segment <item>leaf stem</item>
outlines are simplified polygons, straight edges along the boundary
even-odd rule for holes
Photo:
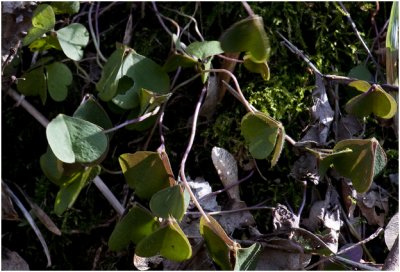
[[[193,144],[196,132],[196,128],[201,104],[207,92],[207,88],[205,85],[202,89],[198,102],[197,102],[193,118],[193,121],[191,133],[187,147],[182,159],[180,169],[180,176],[183,183],[185,187],[188,191],[190,195],[193,202],[198,209],[201,214],[206,220],[207,222],[211,222],[210,221],[207,215],[202,208],[196,197],[192,191],[186,179],[185,170],[185,164]]]
[[[102,53],[100,49],[98,41],[98,37],[96,35],[93,27],[92,18],[93,3],[91,3],[90,6],[88,14],[88,20],[89,28],[93,41],[95,47],[97,52],[97,57],[96,59],[98,64],[102,69],[103,67],[103,66],[98,58],[99,56],[102,60],[102,61],[106,62],[107,60]]]
[[[157,106],[154,110],[136,118],[128,120],[123,123],[112,128],[107,130],[104,130],[103,133],[109,133],[117,130],[131,124],[140,122],[158,113],[160,109],[160,106]]]

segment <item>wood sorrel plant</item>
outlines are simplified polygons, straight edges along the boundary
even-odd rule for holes
[[[247,112],[242,119],[240,128],[249,152],[254,159],[261,160],[269,159],[272,167],[279,163],[285,141],[290,142],[292,148],[299,148],[316,155],[321,179],[333,168],[340,176],[350,179],[355,190],[362,194],[369,190],[374,178],[384,169],[387,160],[385,152],[376,139],[349,139],[338,141],[331,150],[317,148],[326,144],[310,141],[296,141],[286,134],[284,124],[265,113],[259,111],[247,101],[232,70],[212,67],[214,58],[219,57],[242,66],[249,72],[259,74],[263,80],[270,80],[269,60],[271,52],[270,44],[262,17],[255,15],[248,5],[244,4],[249,16],[235,23],[221,34],[218,40],[205,41],[196,27],[196,34],[199,40],[186,44],[182,41],[183,34],[189,34],[188,27],[181,28],[177,22],[160,14],[153,3],[157,17],[171,37],[172,44],[171,53],[162,66],[126,45],[117,43],[114,52],[107,58],[101,53],[98,36],[92,25],[91,15],[92,5],[89,11],[89,29],[97,54],[97,60],[101,69],[101,78],[96,84],[96,95],[86,95],[79,106],[71,116],[61,113],[50,121],[46,129],[48,148],[40,159],[40,165],[47,178],[60,187],[54,206],[55,213],[60,216],[73,205],[83,188],[92,180],[102,173],[101,165],[113,148],[110,144],[113,137],[120,129],[133,124],[137,130],[159,127],[160,146],[156,151],[142,150],[132,153],[118,154],[118,160],[127,185],[133,190],[136,201],[122,216],[121,208],[116,208],[121,217],[110,237],[108,243],[110,249],[116,251],[125,249],[131,242],[135,244],[135,255],[142,257],[162,256],[171,260],[181,262],[192,257],[192,246],[180,225],[192,201],[201,215],[199,231],[205,241],[209,254],[216,265],[223,270],[255,269],[257,256],[262,250],[261,244],[256,242],[246,247],[231,239],[218,222],[203,209],[188,183],[185,168],[196,134],[198,116],[210,86],[211,75],[221,80],[220,84],[242,103]],[[87,74],[79,65],[89,40],[89,31],[81,24],[73,23],[55,31],[55,12],[75,14],[80,10],[72,1],[64,11],[52,4],[40,4],[33,13],[32,26],[22,44],[37,52],[61,50],[83,75]],[[200,77],[202,88],[194,111],[191,134],[180,164],[179,179],[174,175],[168,157],[163,134],[163,116],[173,94],[179,89]],[[73,75],[67,65],[50,57],[43,56],[21,76],[25,80],[18,80],[17,89],[26,96],[39,96],[45,105],[48,92],[54,101],[62,101],[68,96],[68,86],[73,82]],[[390,119],[396,114],[397,102],[381,85],[357,79],[346,78],[348,85],[357,89],[361,94],[349,100],[344,108],[348,113],[363,118],[373,114],[379,118]],[[326,81],[334,82],[345,78],[322,74],[304,55],[300,55],[292,44],[282,36],[287,46],[306,60],[317,77]],[[121,118],[130,118],[117,125],[112,122],[99,100],[107,103],[122,112]],[[193,72],[193,77],[179,83],[177,79],[183,68]],[[172,33],[164,23],[168,19],[176,28],[176,33]],[[233,81],[233,88],[228,82]]]

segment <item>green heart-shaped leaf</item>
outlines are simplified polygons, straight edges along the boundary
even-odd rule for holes
[[[168,221],[167,225],[164,226],[154,232],[142,240],[137,246],[135,250],[135,254],[142,257],[150,257],[159,254],[168,259],[174,261],[180,262],[188,259],[192,256],[192,251],[191,246],[187,238],[179,226],[176,222]]]
[[[131,50],[124,60],[123,64],[127,69],[125,75],[129,77],[133,80],[134,84],[125,94],[119,94],[111,100],[118,106],[124,109],[131,109],[139,106],[140,102],[139,94],[141,89],[146,89],[152,92],[160,94],[167,94],[169,90],[169,78],[167,73],[160,66],[150,59],[138,54],[133,50]]]
[[[188,45],[186,49],[186,52],[191,55],[195,56],[196,58],[200,60],[204,60],[209,57],[220,54],[224,53],[224,52],[221,47],[221,45],[219,41],[204,41],[202,42],[194,42]]]
[[[363,81],[354,81],[348,85],[356,88],[364,93],[361,94],[349,100],[346,104],[345,109],[348,113],[361,117],[365,117],[372,113],[380,117],[385,119],[389,119],[393,117],[397,110],[397,104],[395,99],[389,94],[383,90],[381,86],[378,85],[372,86],[367,82]]]
[[[45,104],[47,97],[46,79],[45,76],[44,72],[43,67],[40,66],[40,67],[33,70],[27,72],[22,75],[22,79],[19,79],[17,83],[17,87],[18,91],[27,96],[34,96],[39,95],[41,98],[43,104]]]
[[[46,70],[47,80],[48,89],[49,93],[53,100],[58,101],[63,101],[67,97],[68,91],[68,87],[72,82],[72,74],[69,68],[65,64],[58,62],[53,63],[45,66]]]
[[[141,114],[145,114],[144,113],[153,111],[156,107],[161,106],[164,102],[168,100],[168,98],[172,95],[169,93],[170,94],[161,95],[150,91],[145,89],[141,89],[140,92],[140,110]]]
[[[266,159],[275,148],[275,149],[272,161],[272,167],[276,164],[282,149],[284,141],[285,134],[284,129],[280,122],[277,121],[265,114],[260,112],[253,113],[249,112],[242,118],[241,127],[242,134],[246,141],[249,146],[249,150],[252,156],[257,159]]]
[[[259,255],[262,249],[261,245],[258,243],[254,243],[253,245],[247,248],[239,248],[236,253],[236,260],[234,270],[240,271],[255,270],[257,264],[258,258]]]
[[[232,270],[235,260],[231,258],[235,254],[231,254],[237,249],[238,245],[233,241],[229,238],[223,229],[217,221],[211,216],[207,216],[210,221],[208,222],[206,218],[202,216],[200,220],[200,233],[205,240],[208,251],[211,257],[216,264],[223,270]]]
[[[171,72],[177,70],[178,67],[187,68],[193,67],[197,65],[198,64],[197,60],[193,58],[186,55],[178,54],[172,54],[167,60],[162,69],[166,72]]]
[[[254,62],[250,56],[248,55],[247,54],[244,58],[244,63],[243,63],[247,70],[254,73],[259,73],[265,81],[269,80],[270,76],[270,72],[269,67],[266,61],[264,62]]]
[[[184,197],[184,193],[180,185],[174,185],[176,186],[166,188],[158,192],[153,195],[150,201],[150,209],[152,210],[153,214],[159,217],[166,218],[172,217],[180,221],[181,221],[184,215],[187,208]]]
[[[61,114],[60,114],[49,123],[46,130],[46,134],[49,145],[57,158],[64,162],[69,163],[79,162],[82,163],[91,163],[101,158],[107,150],[108,146],[108,138],[102,131],[103,129],[93,123],[77,118],[71,117]]]
[[[94,95],[89,95],[80,105],[75,112],[74,111],[73,117],[82,119],[88,121],[101,127],[106,130],[112,128],[112,123],[107,113],[104,109],[96,100],[93,96]]]
[[[348,74],[348,77],[351,78],[355,78],[361,80],[369,81],[373,80],[373,76],[372,75],[369,71],[367,67],[364,65],[358,65],[350,70]]]
[[[108,244],[110,249],[114,251],[119,251],[123,249],[128,246],[131,241],[136,244],[159,228],[159,223],[150,212],[143,208],[135,204],[129,211],[116,225],[109,239]]]
[[[238,22],[233,25],[221,36],[220,40],[221,44],[221,48],[226,52],[249,52],[254,62],[264,62],[268,60],[270,51],[270,46],[268,38],[266,33],[264,29],[263,20],[260,16],[252,16]]]
[[[67,14],[72,15],[78,13],[80,8],[80,2],[78,1],[71,1],[69,2],[65,1],[62,1],[58,2],[52,2],[51,5],[53,9],[55,14]]]
[[[57,31],[57,37],[59,41],[61,47],[65,55],[69,58],[73,60],[78,61],[83,58],[83,48],[88,44],[89,40],[89,34],[86,28],[81,24],[77,23],[73,23]]]
[[[46,153],[41,156],[40,159],[40,165],[42,170],[48,179],[52,181],[54,183],[59,184],[58,182],[61,178],[64,171],[63,167],[63,163],[59,160],[56,157],[49,147],[48,146]]]
[[[87,183],[100,173],[101,169],[99,165],[94,167],[90,167],[85,170],[72,175],[71,177],[63,177],[61,186],[59,191],[56,197],[54,209],[55,213],[60,216],[69,208],[73,205],[82,189],[87,185]]]
[[[337,170],[339,174],[352,180],[353,185],[357,192],[362,193],[368,191],[375,176],[377,176],[384,168],[387,162],[386,154],[375,138],[362,140],[360,139],[351,139],[338,142],[335,146],[333,150],[334,153],[322,159],[321,166],[322,171],[324,171],[330,166]]]
[[[34,41],[53,28],[55,24],[55,15],[53,10],[51,6],[46,4],[41,4],[33,11],[32,22],[32,28],[28,32],[27,36],[23,40],[23,44],[24,46],[28,45]]]
[[[29,45],[29,49],[32,51],[46,51],[50,49],[54,49],[61,50],[61,48],[57,38],[54,36],[50,35],[42,38],[37,39],[34,41]]]
[[[169,177],[159,153],[155,152],[139,151],[133,154],[124,154],[120,155],[119,160],[120,165],[128,185],[135,190],[135,194],[139,196],[140,198],[149,199],[157,192],[170,186]]]

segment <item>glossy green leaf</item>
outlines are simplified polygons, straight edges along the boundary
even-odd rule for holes
[[[186,260],[190,258],[192,254],[191,246],[187,238],[177,223],[169,221],[166,225],[157,230],[142,240],[137,246],[135,250],[135,254],[142,257],[149,257],[154,256],[159,254],[168,259],[174,261],[180,262]]]
[[[96,100],[93,95],[88,95],[85,99],[80,105],[75,112],[74,111],[73,117],[82,119],[88,121],[101,127],[106,130],[112,128],[112,123],[107,113],[104,109]]]
[[[154,215],[163,218],[167,218],[172,217],[179,221],[181,221],[185,213],[187,206],[185,208],[185,203],[183,190],[180,185],[174,185],[176,186],[169,187],[159,191],[153,195],[150,201],[150,208]]]
[[[132,79],[134,83],[133,87],[128,90],[125,94],[120,94],[114,97],[112,100],[116,105],[124,109],[131,109],[140,105],[140,89],[146,89],[152,92],[160,94],[167,94],[169,90],[169,78],[167,73],[160,66],[150,59],[138,54],[132,50],[124,60],[123,65],[127,67],[126,73],[124,74]]]
[[[362,140],[360,139],[351,139],[338,142],[333,149],[333,154],[323,158],[321,162],[322,170],[326,169],[330,165],[341,175],[350,179],[352,182],[355,189],[358,193],[364,193],[369,189],[375,176],[377,176],[384,168],[387,162],[386,154],[375,138]]]
[[[50,35],[42,38],[37,39],[34,41],[29,45],[29,49],[32,51],[45,51],[50,49],[54,49],[61,50],[61,48],[57,38],[54,36]]]
[[[78,61],[83,58],[83,48],[88,44],[89,40],[89,34],[86,28],[81,24],[77,23],[73,23],[57,31],[57,37],[59,41],[61,47],[65,55],[69,58],[73,60]]]
[[[258,243],[254,243],[253,245],[247,248],[239,248],[236,252],[236,261],[235,265],[234,270],[242,271],[247,270],[255,270],[257,264],[258,258],[259,255],[262,249],[261,245]]]
[[[265,81],[269,80],[270,76],[270,72],[269,67],[266,61],[264,62],[258,63],[260,62],[254,62],[250,56],[248,55],[247,54],[244,58],[244,63],[243,63],[247,70],[254,73],[259,73]]]
[[[23,40],[23,44],[24,46],[28,45],[37,39],[39,39],[42,35],[51,30],[52,30],[55,24],[55,15],[53,10],[50,5],[45,4],[41,4],[33,11],[32,22],[32,26]]]
[[[202,42],[194,42],[188,45],[186,49],[186,52],[191,55],[195,56],[196,58],[200,60],[204,60],[209,57],[216,55],[221,54],[224,52],[221,47],[221,45],[219,41],[204,41]]]
[[[56,197],[54,209],[55,213],[60,216],[68,209],[73,205],[82,189],[96,176],[100,173],[101,169],[99,165],[94,167],[90,167],[69,177],[63,178],[63,182],[58,193]]]
[[[139,196],[140,198],[149,199],[157,192],[170,186],[169,177],[159,153],[146,151],[139,151],[133,154],[124,154],[120,155],[119,160],[120,165],[128,185],[135,190],[135,194]]]
[[[230,239],[225,232],[218,222],[211,216],[207,216],[210,221],[209,223],[202,215],[200,222],[200,233],[205,240],[208,251],[211,257],[215,263],[219,266],[221,270],[232,270],[236,261],[232,257],[238,246],[235,242]]]
[[[372,75],[369,71],[367,67],[364,65],[359,65],[354,67],[349,71],[348,76],[350,78],[355,78],[361,80],[369,81],[373,80],[373,76]]]
[[[51,2],[51,5],[53,9],[55,14],[67,14],[72,15],[78,13],[80,8],[80,2],[78,1],[68,1],[70,2],[65,1],[62,1],[58,2]]]
[[[381,86],[377,85],[371,86],[368,82],[362,81],[356,81],[349,84],[349,86],[355,87],[359,90],[365,92],[347,101],[345,106],[345,110],[349,113],[361,117],[365,117],[372,113],[380,117],[385,119],[389,119],[393,117],[397,110],[397,104],[395,99],[389,94],[383,90]]]
[[[163,67],[163,71],[169,72],[176,71],[178,67],[187,68],[196,66],[198,64],[197,60],[186,55],[178,54],[172,54],[167,60]]]
[[[49,145],[57,158],[64,162],[69,163],[79,162],[82,163],[91,163],[101,158],[107,150],[108,146],[108,138],[102,131],[103,129],[93,123],[77,118],[71,117],[61,114],[60,114],[49,123],[46,130],[46,134]]]
[[[142,114],[153,111],[156,107],[161,106],[164,102],[168,100],[168,99],[171,95],[170,93],[168,94],[161,95],[150,91],[145,89],[141,89],[140,92],[140,113]]]
[[[69,68],[64,64],[60,62],[55,62],[45,66],[46,70],[48,90],[50,95],[52,99],[59,102],[64,100],[67,96],[68,92],[68,87],[72,82],[73,77],[71,72]]]
[[[45,104],[47,97],[46,79],[45,76],[44,72],[43,67],[40,67],[33,70],[27,72],[22,75],[21,79],[19,79],[17,83],[17,87],[18,91],[27,96],[34,96],[39,95],[41,98],[43,104]]]
[[[143,208],[135,204],[129,211],[116,225],[109,239],[108,244],[110,249],[114,251],[119,251],[127,247],[131,241],[136,244],[159,228],[159,223],[150,212]]]
[[[258,62],[264,62],[268,60],[270,51],[270,46],[268,38],[266,33],[264,29],[263,19],[259,16],[253,16],[242,20],[238,22],[233,25],[227,30],[223,34],[220,39],[221,44],[221,48],[226,52],[248,52],[251,56],[253,61]]]
[[[283,126],[277,121],[265,114],[260,112],[253,113],[249,112],[242,118],[241,127],[242,134],[246,141],[249,146],[249,150],[252,156],[257,159],[266,159],[274,149],[277,141],[278,135],[281,134],[280,137],[284,137],[284,133]],[[279,145],[276,150],[273,161],[276,163],[277,159],[283,144],[282,139],[279,140]]]

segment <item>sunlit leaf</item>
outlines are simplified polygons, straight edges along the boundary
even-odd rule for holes
[[[325,171],[330,165],[341,175],[350,179],[355,189],[359,193],[367,192],[370,187],[374,178],[383,170],[387,162],[386,154],[375,138],[370,139],[350,139],[341,141],[336,144],[333,150],[333,154],[329,155],[322,159],[320,171]]]
[[[99,174],[101,169],[99,165],[94,167],[90,167],[69,177],[62,178],[63,183],[61,184],[60,189],[56,197],[54,209],[55,213],[60,216],[68,209],[71,208],[74,203],[79,195],[81,191],[93,178]]]
[[[373,113],[378,116],[385,119],[389,119],[393,117],[397,110],[397,104],[395,99],[389,94],[382,89],[382,87],[378,85],[372,86],[367,82],[363,81],[354,81],[348,85],[354,87],[361,91],[365,92],[353,98],[346,103],[345,108],[347,112],[360,117],[365,117]]]
[[[237,247],[240,247],[236,243],[229,238],[223,229],[217,221],[211,216],[207,216],[210,221],[209,223],[203,215],[200,220],[200,233],[205,240],[208,251],[211,257],[216,264],[223,270],[231,270],[234,268],[235,260],[231,258]]]
[[[271,153],[276,145],[277,140],[279,135],[279,145],[274,153],[273,162],[277,163],[276,162],[282,149],[284,134],[283,126],[277,121],[273,119],[267,115],[259,112],[253,113],[249,112],[242,118],[241,127],[242,134],[246,141],[249,146],[249,150],[252,156],[257,159],[266,159]]]
[[[59,2],[51,2],[51,5],[53,9],[55,14],[67,14],[72,15],[78,13],[80,8],[80,2],[78,1],[61,1]]]
[[[216,55],[221,54],[224,52],[221,47],[221,45],[219,41],[204,41],[202,42],[194,42],[188,45],[186,49],[187,53],[194,56],[200,60],[203,60],[209,57]]]
[[[157,192],[165,188],[169,187],[169,177],[159,153],[146,151],[139,151],[133,154],[124,154],[120,155],[119,160],[120,165],[128,185],[135,190],[135,192],[140,198],[149,199]]]
[[[77,61],[83,58],[83,48],[88,44],[89,40],[89,34],[86,28],[81,24],[77,23],[73,23],[57,31],[57,37],[59,41],[61,47],[66,56],[71,59]]]
[[[32,51],[45,51],[50,49],[54,49],[61,50],[61,48],[57,38],[55,36],[51,35],[45,37],[37,39],[34,41],[29,45],[29,49]]]
[[[122,74],[129,77],[133,80],[134,84],[125,94],[119,94],[111,100],[118,106],[124,109],[131,109],[139,106],[140,102],[139,94],[141,89],[145,89],[158,94],[167,94],[169,90],[169,78],[167,73],[160,66],[150,59],[138,54],[132,50],[124,60],[123,65],[127,67],[126,73]]]
[[[223,33],[220,39],[221,44],[221,48],[226,52],[249,52],[253,61],[256,62],[264,62],[268,60],[270,51],[270,46],[268,38],[266,33],[264,29],[263,19],[259,16],[251,16],[236,23]]]
[[[73,115],[73,117],[79,118],[88,121],[101,127],[104,129],[109,129],[113,126],[111,121],[107,113],[104,109],[96,100],[93,96],[94,95],[89,95],[80,105],[76,110]]]
[[[178,67],[187,68],[196,66],[198,63],[195,59],[183,54],[172,54],[167,60],[163,67],[163,70],[167,72],[171,72],[177,70]]]
[[[286,137],[285,131],[283,126],[281,126],[278,128],[278,132],[277,139],[275,147],[271,161],[271,167],[274,167],[279,159],[282,152],[285,140],[285,135]]]
[[[131,241],[136,244],[140,242],[144,238],[152,233],[159,228],[159,223],[150,212],[143,208],[135,204],[129,211],[116,225],[109,239],[108,244],[110,249],[114,251],[119,251],[123,249],[128,246]]]
[[[33,70],[27,72],[22,75],[21,79],[19,79],[17,83],[17,87],[18,91],[27,96],[35,96],[39,95],[41,98],[43,104],[45,104],[47,97],[46,79],[45,76],[44,72],[43,67],[40,67]]]
[[[142,257],[150,257],[159,254],[168,259],[174,261],[180,262],[186,260],[190,258],[192,254],[191,246],[187,238],[177,223],[172,221],[168,221],[166,225],[157,230],[142,240],[137,246],[135,250],[135,254]]]
[[[254,73],[259,73],[262,77],[265,80],[269,80],[270,76],[270,72],[269,67],[266,61],[264,62],[254,62],[250,56],[248,55],[247,54],[244,58],[244,63],[243,63],[247,70]]]
[[[247,248],[239,248],[236,253],[236,261],[235,265],[234,270],[244,271],[245,270],[255,270],[257,263],[258,259],[258,255],[259,255],[262,249],[261,245],[258,243],[254,243],[253,245]]]
[[[69,68],[64,64],[60,62],[55,62],[45,66],[46,70],[48,90],[50,95],[52,99],[59,102],[64,100],[67,96],[68,92],[68,87],[72,82],[73,77],[71,72]]]
[[[32,22],[32,28],[30,28],[27,34],[23,40],[23,44],[24,46],[28,45],[34,41],[39,38],[48,31],[52,30],[55,24],[55,15],[53,10],[50,5],[45,4],[41,4],[33,11]]]
[[[159,191],[153,195],[150,201],[150,208],[154,215],[159,217],[166,218],[172,217],[179,221],[181,221],[184,215],[187,208],[184,197],[184,192],[180,185],[174,185],[176,186],[169,187]]]
[[[46,134],[49,145],[57,158],[64,162],[69,163],[79,162],[82,163],[90,163],[100,159],[107,150],[108,146],[108,138],[102,131],[103,129],[93,123],[77,118],[71,117],[61,114],[60,114],[49,123],[46,129]]]

